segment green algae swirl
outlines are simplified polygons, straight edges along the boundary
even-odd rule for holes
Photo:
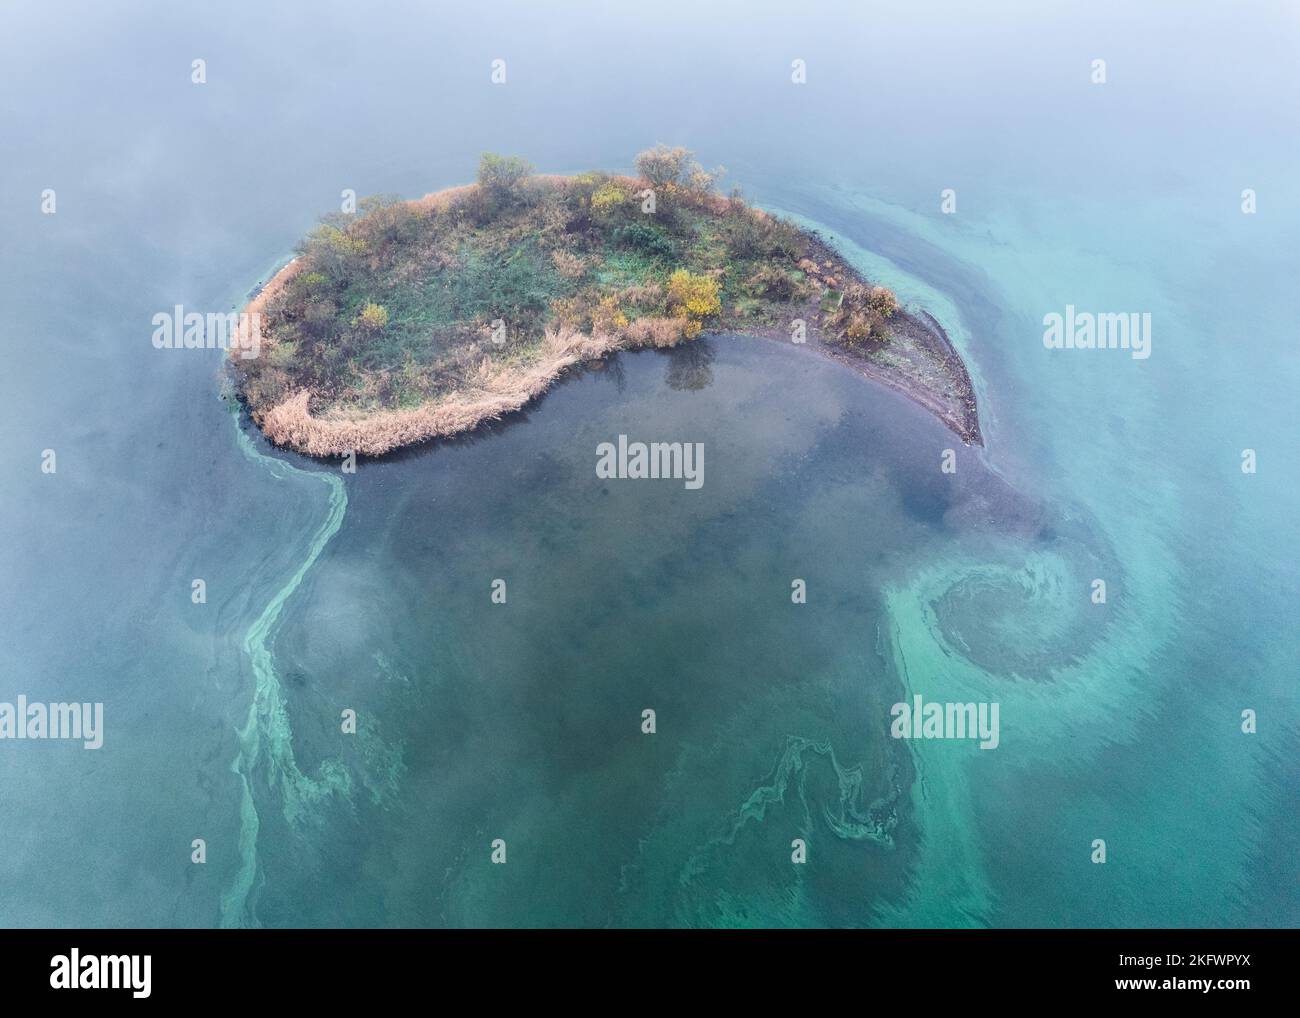
[[[279,459],[260,453],[240,426],[237,410],[233,415],[241,449],[248,459],[262,466],[278,481],[296,475],[316,478],[329,490],[326,517],[313,535],[304,560],[248,628],[242,645],[252,667],[255,682],[246,722],[237,734],[239,749],[230,769],[239,779],[241,793],[239,847],[240,866],[232,884],[221,896],[221,922],[223,927],[258,926],[250,900],[258,877],[257,845],[260,819],[252,787],[254,774],[264,766],[269,784],[280,789],[286,821],[296,826],[312,807],[335,792],[347,795],[351,792],[351,775],[339,761],[326,760],[317,778],[301,772],[293,752],[292,731],[271,649],[284,607],[343,523],[348,501],[344,481],[333,473],[301,470]]]

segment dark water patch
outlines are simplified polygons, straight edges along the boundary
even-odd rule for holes
[[[905,795],[913,766],[905,746],[887,737],[889,709],[900,689],[878,647],[883,589],[929,557],[971,540],[987,550],[993,578],[960,578],[934,605],[943,633],[959,652],[999,673],[1036,674],[1081,651],[1087,631],[1071,622],[1031,653],[1005,633],[1042,595],[1003,577],[1026,554],[1048,546],[1087,572],[1089,531],[1020,495],[963,448],[955,476],[939,470],[952,436],[920,407],[840,366],[764,340],[718,336],[706,342],[709,386],[675,386],[675,358],[650,351],[616,357],[617,373],[578,372],[513,424],[363,463],[349,482],[349,514],[275,646],[285,674],[310,676],[309,684],[285,683],[300,763],[308,771],[339,755],[338,710],[353,706],[371,725],[340,757],[368,792],[322,810],[311,827],[269,838],[260,917],[269,923],[296,914],[311,922],[546,924],[850,923],[904,893],[916,836]],[[597,478],[595,445],[618,436],[704,443],[705,485],[692,492],[679,481]],[[793,837],[808,837],[830,869],[806,881],[788,858]],[[515,853],[504,870],[486,860],[495,836]],[[313,901],[308,888],[325,877],[341,889],[329,902]],[[657,733],[640,732],[644,709],[656,711]],[[302,839],[330,843],[329,853],[299,851]],[[507,603],[491,603],[492,582],[505,580]],[[792,603],[793,581],[807,585],[807,604]]]
[[[312,922],[357,919],[368,899],[372,921],[603,924],[645,920],[663,890],[637,884],[630,874],[683,865],[771,775],[790,738],[826,749],[809,753],[802,793],[816,819],[818,851],[837,858],[843,880],[874,873],[853,908],[902,891],[910,835],[895,803],[911,762],[882,724],[895,693],[876,645],[880,603],[874,578],[886,547],[893,562],[918,527],[900,516],[889,449],[910,428],[944,432],[923,410],[835,365],[761,341],[721,337],[710,342],[709,387],[674,386],[675,359],[653,352],[620,356],[621,390],[590,371],[553,390],[522,427],[363,464],[349,483],[349,516],[276,644],[282,667],[311,676],[310,686],[285,692],[304,768],[337,752],[336,711],[346,704],[373,718],[382,743],[401,748],[402,778],[382,809],[363,796],[321,813],[322,832],[296,835],[330,842],[332,854],[283,852],[295,837],[270,838],[260,916],[267,922],[289,915],[296,900]],[[618,434],[705,443],[705,484],[696,492],[675,481],[607,480],[595,476],[595,445]],[[778,874],[790,867],[787,827],[773,812],[762,838],[742,840],[728,863],[738,875],[783,838]],[[725,921],[697,885],[671,907],[694,921]],[[809,914],[848,921],[826,878],[808,901]],[[499,835],[512,847],[507,868],[488,868],[488,843]],[[341,886],[337,899],[313,902],[307,888],[326,874]],[[794,578],[807,581],[809,604],[791,603]],[[658,733],[641,734],[641,711],[657,711]],[[490,603],[492,579],[507,581],[507,603]],[[402,870],[379,869],[377,859],[402,859]],[[835,776],[856,782],[847,801]],[[887,824],[888,838],[861,834]]]

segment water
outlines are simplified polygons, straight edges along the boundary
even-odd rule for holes
[[[432,13],[411,5],[370,21],[345,4],[283,15],[241,5],[179,14],[160,4],[113,16],[90,4],[59,18],[19,7],[1,44],[0,331],[4,347],[0,576],[9,633],[0,696],[105,701],[105,748],[0,743],[0,920],[9,925],[544,925],[549,924],[1296,925],[1297,891],[1295,424],[1296,357],[1288,296],[1297,270],[1295,14],[1282,4],[1228,13],[1170,4],[1052,13],[1027,4],[989,11],[725,6],[647,20],[597,9]],[[344,189],[412,195],[469,178],[480,150],[518,152],[549,172],[621,167],[657,140],[689,145],[761,203],[820,226],[862,268],[938,316],[967,356],[980,398],[987,449],[958,449],[955,477],[937,470],[951,436],[908,402],[794,348],[721,335],[691,352],[633,354],[560,386],[528,412],[465,440],[407,452],[349,475],[270,450],[219,399],[217,354],[153,350],[149,317],[178,303],[206,311],[237,305]],[[889,740],[888,707],[910,695],[1001,703],[1001,746]],[[618,436],[705,442],[705,487],[597,480],[594,449]],[[1065,307],[1153,313],[1153,356],[1043,350],[1041,316]],[[488,84],[493,57],[508,60],[508,85]],[[808,61],[808,85],[788,84],[794,57]],[[1087,600],[1094,577],[1108,578],[1108,604]],[[958,214],[939,214],[943,187],[957,189]],[[1107,59],[1108,84],[1087,83],[1095,57]],[[57,190],[58,214],[40,215],[41,189]],[[1244,187],[1259,192],[1259,214],[1240,214]],[[789,603],[794,577],[808,581],[808,605]],[[1241,449],[1258,451],[1259,473],[1240,472]],[[202,57],[209,83],[190,85],[190,60]],[[1244,708],[1259,712],[1258,735],[1240,733]],[[802,837],[810,862],[791,866],[791,839]],[[506,867],[488,861],[494,838],[508,844]],[[347,708],[359,712],[355,737],[338,731]],[[507,580],[507,604],[489,602],[494,578]],[[1107,840],[1107,864],[1090,863],[1093,839]],[[190,603],[192,579],[206,580],[207,604]],[[43,449],[57,451],[57,474],[40,473]],[[657,711],[657,734],[640,733],[644,708]],[[206,839],[207,864],[190,863],[194,838]]]

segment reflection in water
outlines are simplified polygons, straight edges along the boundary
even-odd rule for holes
[[[743,337],[722,336],[673,351],[623,354],[610,363],[623,385],[607,386],[604,371],[576,374],[530,411],[527,426],[502,428],[480,441],[438,445],[363,466],[349,489],[349,516],[290,615],[276,649],[282,671],[311,674],[313,683],[281,691],[296,716],[295,741],[303,760],[324,762],[337,754],[334,732],[308,723],[321,701],[355,703],[407,752],[397,793],[378,806],[354,799],[321,827],[313,846],[269,839],[259,857],[267,875],[259,917],[264,921],[541,925],[854,924],[888,905],[908,916],[908,873],[917,863],[912,747],[886,737],[890,705],[905,694],[881,597],[913,576],[917,564],[954,549],[1028,562],[1054,513],[1013,492],[972,453],[955,479],[939,473],[922,451],[950,442],[949,433],[913,403],[807,351]],[[596,477],[593,439],[630,431],[702,441],[715,459],[704,488]],[[985,588],[968,584],[932,610],[970,657],[992,657],[966,624],[967,606],[978,612]],[[1004,654],[1041,640],[1014,603],[996,633]],[[479,865],[487,836],[506,839],[513,853],[506,873]],[[955,512],[958,503],[1020,505],[1005,533],[986,511]],[[805,839],[817,867],[792,872],[791,838]],[[485,611],[487,584],[496,576],[508,583],[508,603]],[[658,712],[658,731],[646,737],[638,723],[647,706]],[[807,580],[808,602],[791,603],[791,576]],[[1063,632],[1048,651],[1078,652],[1080,641]],[[366,867],[371,856],[403,858],[401,869]],[[318,901],[309,890],[325,880],[338,894]],[[571,873],[556,861],[572,850],[582,857]],[[376,646],[386,648],[382,671],[371,660]]]
[[[672,348],[668,353],[669,361],[665,374],[665,381],[670,388],[677,391],[698,391],[712,384],[713,378],[711,367],[715,354],[711,342],[707,337]]]
[[[6,94],[41,94],[46,117],[0,108],[0,133],[61,186],[58,215],[8,214],[0,264],[8,378],[1,566],[8,617],[8,664],[30,695],[109,701],[107,747],[94,758],[9,748],[0,847],[3,918],[16,925],[211,925],[226,920],[280,925],[865,922],[1219,926],[1297,924],[1295,710],[1294,473],[1266,466],[1294,461],[1291,263],[1275,254],[1296,228],[1291,190],[1275,186],[1267,215],[1245,216],[1224,195],[1246,141],[1259,180],[1294,180],[1294,146],[1269,120],[1295,104],[1294,30],[1276,20],[1249,36],[1109,0],[1152,72],[1125,86],[1133,102],[1101,104],[1077,75],[1050,74],[1025,90],[1026,54],[1051,54],[1083,24],[1067,5],[1043,5],[993,29],[977,7],[918,22],[901,2],[880,14],[874,60],[855,61],[860,32],[809,35],[810,65],[836,68],[838,95],[890,94],[889,115],[847,132],[840,104],[809,104],[753,53],[771,38],[771,20],[700,6],[688,36],[670,16],[644,25],[652,61],[629,59],[618,19],[572,21],[521,2],[508,18],[475,5],[403,10],[408,32],[232,2],[186,13],[231,72],[199,91],[147,60],[126,60],[112,90],[97,89],[98,52],[171,53],[178,23],[144,3],[128,18],[85,4],[73,35],[35,5],[10,5],[0,60]],[[340,530],[317,548],[333,494],[320,480],[242,455],[213,386],[215,350],[159,357],[148,341],[150,316],[177,303],[213,311],[235,306],[344,186],[412,195],[471,179],[481,149],[515,152],[554,172],[618,166],[659,137],[725,163],[762,204],[799,213],[860,243],[863,267],[943,320],[986,383],[990,446],[949,480],[934,467],[951,437],[885,393],[763,344],[716,341],[615,360],[477,435],[360,466]],[[1154,311],[1171,341],[1143,362],[1043,356],[1040,315],[1084,294],[1091,305]],[[590,91],[574,118],[572,61],[545,61],[520,93],[471,85],[436,103],[418,73],[439,38],[448,87],[482,80],[477,55],[454,41],[486,36],[521,54],[546,39],[619,88]],[[1002,741],[997,751],[885,738],[890,701],[909,693],[1002,703]],[[594,478],[596,443],[650,431],[709,445],[704,489]],[[336,104],[311,91],[323,53],[348,52],[339,83],[371,112],[340,181]],[[285,158],[238,163],[187,157],[232,134]],[[871,827],[891,773],[900,784],[892,847],[850,833]],[[1206,46],[1251,74],[1220,75],[1212,91],[1180,55]],[[1195,103],[1225,129],[1228,142],[1205,151],[1195,121],[1148,112]],[[0,160],[0,193],[33,194],[31,160]],[[964,189],[961,215],[939,217],[932,165]],[[181,845],[206,837],[208,866],[186,866]],[[89,897],[49,874],[81,872],[102,892]],[[1105,867],[1086,862],[1093,837],[1118,847]],[[1235,457],[1262,444],[1259,474],[1242,476]],[[506,577],[510,603],[489,611],[488,583]],[[30,466],[43,448],[58,447],[57,476]],[[508,840],[510,865],[490,867],[487,844]],[[789,841],[804,831],[809,863],[792,867]],[[339,767],[353,794],[319,794]],[[707,83],[711,115],[684,119]],[[1080,149],[1080,130],[1126,141]],[[658,734],[639,733],[644,707],[658,709]],[[808,581],[808,604],[789,603],[794,576]],[[1258,734],[1239,731],[1243,708],[1259,710]],[[984,456],[1025,498],[983,475]],[[339,733],[342,709],[358,710],[357,734]],[[189,584],[202,577],[210,603],[192,604]]]

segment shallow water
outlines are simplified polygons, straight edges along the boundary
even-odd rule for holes
[[[1107,4],[1076,14],[896,10],[874,16],[742,6],[692,12],[699,34],[627,17],[400,13],[401,31],[328,4],[305,16],[142,8],[126,20],[89,5],[65,20],[20,8],[0,46],[0,123],[13,157],[0,163],[0,339],[4,345],[0,578],[9,627],[0,699],[104,700],[105,748],[0,743],[0,920],[8,925],[631,925],[652,924],[1295,925],[1299,918],[1296,740],[1296,357],[1288,296],[1296,273],[1295,14],[1266,4],[1248,16]],[[411,195],[468,178],[481,149],[519,152],[551,172],[621,166],[655,140],[689,144],[764,204],[819,226],[863,269],[937,316],[969,359],[988,447],[967,450],[914,405],[800,349],[724,335],[675,353],[639,352],[566,382],[528,412],[467,439],[362,464],[355,476],[269,450],[220,400],[216,353],[152,349],[150,316],[175,304],[211,311],[237,304],[344,188]],[[1043,349],[1041,316],[1064,306],[1154,314],[1152,358]],[[1001,704],[1000,747],[889,739],[889,705],[912,696]],[[618,436],[705,443],[705,486],[597,479],[594,447]],[[486,83],[493,55],[511,60],[505,89]],[[1111,82],[1087,85],[1088,60],[1107,57]],[[787,84],[793,56],[811,68],[804,91]],[[1239,213],[1241,188],[1259,190],[1260,214]],[[958,214],[938,213],[940,188],[957,188]],[[189,84],[189,61],[208,59],[209,84]],[[338,732],[343,709],[359,711],[358,735]],[[45,187],[58,189],[57,215],[38,213]],[[1258,735],[1240,733],[1242,709],[1259,711]],[[1108,579],[1107,605],[1089,602],[1093,578]],[[789,863],[795,837],[807,839],[809,864]],[[489,863],[492,839],[507,841],[508,865]],[[808,581],[808,604],[790,604],[794,577]],[[207,865],[190,864],[192,839],[207,840]],[[1257,475],[1238,468],[1245,447],[1259,452]],[[1107,840],[1107,864],[1089,862],[1093,838]],[[939,472],[943,449],[956,449],[957,475]],[[206,580],[208,603],[191,604],[192,579]],[[507,604],[490,603],[494,578],[507,580]],[[645,707],[657,711],[657,734],[639,731]],[[57,474],[38,469],[45,448],[57,450]],[[489,56],[451,40],[481,37]]]

